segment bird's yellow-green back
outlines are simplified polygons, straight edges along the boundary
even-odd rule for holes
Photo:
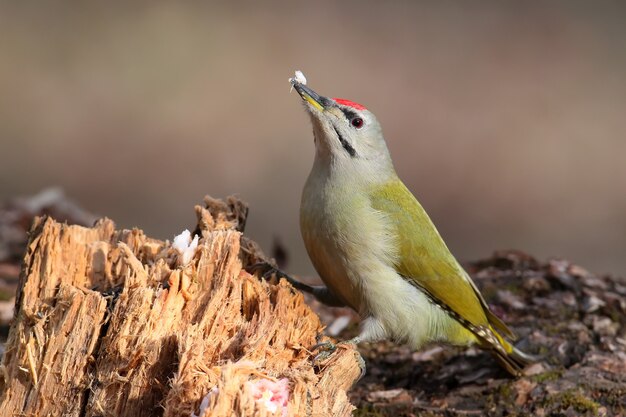
[[[537,359],[520,351],[503,337],[516,338],[513,333],[490,309],[472,281],[450,252],[424,209],[401,181],[396,177],[372,189],[370,196],[372,207],[385,215],[392,226],[396,228],[393,234],[397,236],[398,254],[395,266],[397,273],[428,295],[432,302],[438,305],[461,325],[447,329],[446,339],[451,343],[466,344],[477,342],[482,347],[490,350],[501,365],[513,375],[520,375],[524,366]]]
[[[396,176],[395,178],[373,189],[370,196],[373,208],[385,214],[389,221],[398,230],[393,234],[399,237],[397,243],[399,253],[395,267],[398,273],[427,293],[444,308],[449,309],[474,326],[487,326],[492,325],[509,337],[513,333],[489,310],[480,294],[466,273],[451,253],[424,209],[401,181]]]

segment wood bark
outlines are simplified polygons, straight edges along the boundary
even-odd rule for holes
[[[325,362],[314,365],[309,347],[317,343],[323,329],[318,318],[303,301],[303,296],[283,280],[273,285],[245,271],[247,266],[264,258],[257,246],[242,234],[248,208],[233,197],[224,202],[206,197],[204,206],[197,206],[198,227],[195,231],[202,236],[197,252],[190,264],[182,265],[177,251],[167,242],[149,238],[140,230],[116,230],[112,221],[103,218],[91,228],[61,224],[50,218],[38,218],[33,224],[20,278],[15,314],[0,372],[0,408],[2,416],[189,416],[200,413],[200,403],[205,399],[204,415],[221,416],[293,415],[298,416],[349,416],[353,408],[345,393],[359,377],[358,352],[348,347],[339,349]],[[289,396],[286,408],[273,411],[254,397],[254,381],[283,379],[289,380]]]

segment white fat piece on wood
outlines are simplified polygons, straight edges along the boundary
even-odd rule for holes
[[[304,75],[300,70],[296,70],[295,72],[295,76],[288,79],[291,85],[290,93],[293,89],[293,86],[297,83],[299,84],[306,85],[307,83],[306,77]]]
[[[192,241],[190,230],[184,230],[182,233],[176,236],[173,241],[172,247],[178,251],[179,253],[178,261],[180,266],[185,266],[192,260],[195,255],[197,249],[199,237],[200,236],[196,235],[194,237]]]

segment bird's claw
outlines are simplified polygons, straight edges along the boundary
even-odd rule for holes
[[[337,345],[330,341],[321,342],[316,344],[309,349],[312,351],[318,350],[320,352],[313,358],[313,362],[317,364],[318,363],[323,361],[329,358],[337,349]]]
[[[313,359],[313,363],[316,365],[326,360],[337,350],[338,346],[342,344],[345,345],[351,344],[355,346],[358,344],[359,338],[354,338],[356,339],[352,339],[336,344],[330,341],[320,342],[311,347],[311,351],[319,350],[319,352]],[[366,373],[366,366],[365,361],[359,352],[355,349],[354,351],[357,357],[357,360],[360,371],[360,375],[355,382],[361,379]]]
[[[358,365],[360,370],[360,374],[356,381],[354,383],[358,382],[361,379],[365,376],[367,368],[366,365],[365,361],[360,352],[356,351],[355,350],[356,353]]]

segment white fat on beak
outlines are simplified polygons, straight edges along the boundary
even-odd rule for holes
[[[298,83],[299,84],[306,85],[307,83],[306,77],[304,75],[300,70],[296,70],[295,72],[295,76],[288,79],[291,85],[290,93],[293,89],[294,84]]]

